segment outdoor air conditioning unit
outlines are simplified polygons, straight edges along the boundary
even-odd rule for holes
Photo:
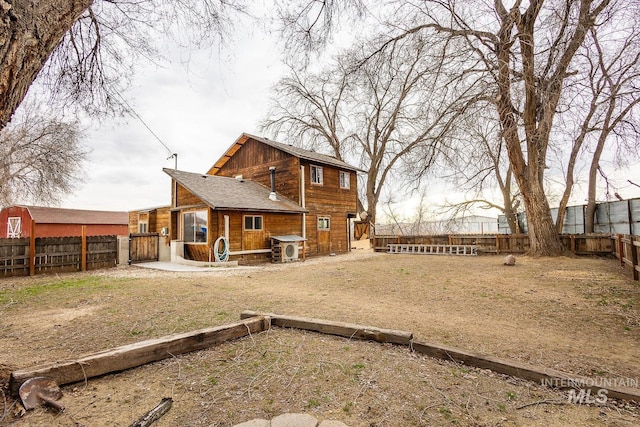
[[[298,242],[282,242],[282,257],[283,261],[290,261],[298,259]]]

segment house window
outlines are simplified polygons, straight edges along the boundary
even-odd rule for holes
[[[258,231],[263,229],[263,217],[261,216],[257,216],[248,215],[244,216],[244,228],[245,230],[254,231]]]
[[[320,166],[311,165],[310,167],[311,173],[311,183],[316,184],[323,184],[323,168]]]
[[[206,243],[207,239],[208,219],[206,210],[187,212],[183,213],[183,241],[189,243]]]
[[[350,189],[350,174],[351,173],[347,172],[340,171],[339,179],[340,181],[340,188],[345,189]]]
[[[19,238],[21,234],[21,217],[9,217],[8,219],[7,232],[7,238]]]
[[[318,217],[318,230],[327,231],[331,230],[330,229],[330,218],[328,217]]]
[[[138,232],[141,233],[148,233],[148,226],[149,214],[147,213],[140,213],[138,216]]]

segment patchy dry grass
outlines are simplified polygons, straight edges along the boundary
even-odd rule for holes
[[[263,266],[205,273],[165,273],[130,267],[85,274],[0,280],[0,371],[5,379],[9,370],[69,358],[131,342],[235,321],[243,309],[330,319],[412,331],[418,340],[435,342],[585,375],[637,379],[640,366],[637,356],[640,345],[640,284],[629,280],[613,261],[596,258],[520,259],[515,267],[503,267],[498,257],[457,258],[451,257],[353,254],[281,266]],[[257,417],[268,418],[284,412],[308,412],[320,419],[339,419],[353,426],[444,425],[638,425],[640,416],[634,405],[614,403],[601,407],[565,404],[566,395],[535,384],[448,362],[437,361],[411,353],[409,349],[288,330],[276,329],[215,347],[64,388],[67,412],[58,416],[41,409],[17,419],[13,417],[14,401],[8,400],[5,418],[19,425],[127,425],[166,396],[174,397],[174,407],[157,425],[227,426]]]

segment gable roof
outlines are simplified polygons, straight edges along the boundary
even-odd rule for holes
[[[163,171],[169,175],[190,192],[202,200],[209,206],[214,209],[246,210],[280,212],[302,213],[308,211],[282,195],[277,195],[277,201],[269,198],[270,190],[262,185],[250,180],[241,180],[233,178],[187,172],[173,169],[164,168]]]
[[[19,205],[28,210],[31,217],[36,223],[61,224],[98,224],[121,225],[128,225],[129,220],[128,216],[128,212],[120,211],[107,211],[85,210],[58,208]]]
[[[328,155],[319,153],[294,146],[290,144],[286,144],[274,141],[266,138],[260,137],[246,133],[243,133],[209,170],[207,174],[216,174],[219,169],[223,167],[226,162],[245,144],[247,140],[252,139],[282,151],[298,158],[317,163],[336,167],[340,169],[358,172],[364,172],[360,169]]]

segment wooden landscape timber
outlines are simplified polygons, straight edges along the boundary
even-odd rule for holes
[[[369,340],[384,343],[391,343],[405,345],[409,345],[414,335],[410,332],[378,328],[371,326],[365,326],[347,323],[312,318],[260,313],[248,310],[241,312],[241,319],[245,319],[252,318],[256,316],[268,317],[271,321],[271,325],[287,328],[293,328],[307,330],[350,338]]]
[[[11,373],[9,387],[11,394],[16,396],[22,383],[32,377],[43,376],[53,379],[57,384],[62,385],[78,382],[94,377],[125,370],[185,353],[203,349],[231,340],[267,330],[270,326],[269,319],[263,316],[244,320],[226,325],[202,329],[190,332],[172,335],[122,346],[112,349],[88,355],[76,360],[53,363],[15,371]]]
[[[241,321],[226,325],[144,341],[89,355],[73,361],[61,362],[11,372],[9,391],[16,396],[23,381],[36,376],[47,376],[61,385],[77,382],[93,377],[120,371],[189,352],[204,349],[220,343],[267,330],[272,326],[300,329],[351,338],[406,345],[413,351],[431,357],[492,371],[559,389],[572,388],[590,392],[592,396],[599,395],[600,390],[606,390],[606,397],[630,401],[640,402],[640,389],[627,387],[606,379],[583,377],[548,368],[471,352],[443,345],[414,341],[412,332],[401,331],[319,319],[256,312],[245,309],[241,314]]]
[[[269,318],[272,326],[302,329],[351,338],[356,338],[381,342],[387,342],[410,346],[412,351],[432,357],[483,369],[488,369],[498,373],[534,382],[554,388],[576,388],[590,391],[595,397],[600,389],[606,389],[608,398],[620,399],[630,401],[640,402],[640,389],[627,387],[616,384],[607,384],[606,380],[579,376],[552,369],[500,358],[489,355],[478,354],[451,347],[431,343],[417,342],[413,340],[413,334],[409,332],[383,329],[371,326],[365,326],[319,319],[281,315],[270,313],[262,313],[246,310],[241,313],[242,320],[256,316],[264,316]]]
[[[495,372],[535,382],[556,388],[577,388],[591,391],[593,397],[601,389],[607,389],[607,398],[612,398],[640,402],[640,389],[636,389],[617,385],[611,386],[604,380],[600,381],[599,379],[579,376],[552,369],[486,355],[478,354],[451,347],[430,343],[422,343],[413,341],[412,346],[414,351],[438,359],[447,360],[482,369],[488,369]]]

